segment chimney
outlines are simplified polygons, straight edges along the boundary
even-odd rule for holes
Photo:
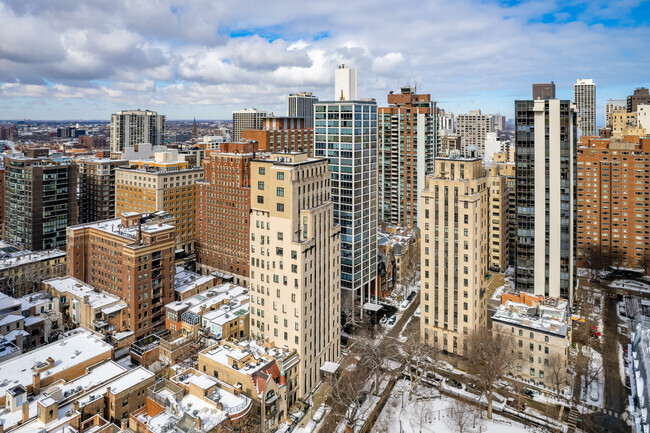
[[[3,421],[0,420],[0,433],[4,433],[4,428]]]
[[[127,419],[122,419],[121,422],[120,428],[121,432],[125,432],[127,428]]]
[[[41,383],[40,372],[35,373],[32,378],[33,393],[35,396],[40,394]]]
[[[25,401],[22,406],[22,421],[21,421],[23,424],[27,422],[29,419],[29,402]]]
[[[201,423],[201,419],[197,416],[195,419],[195,424],[198,431],[202,431]]]

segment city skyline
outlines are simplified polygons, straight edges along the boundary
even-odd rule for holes
[[[526,98],[531,83],[555,81],[560,99],[572,99],[573,84],[577,78],[592,78],[598,86],[597,125],[604,125],[604,101],[629,95],[637,87],[650,85],[643,72],[650,63],[642,42],[650,37],[648,2],[575,2],[567,3],[524,1],[463,1],[450,5],[437,2],[406,5],[398,12],[380,2],[371,6],[330,3],[314,8],[291,2],[280,8],[264,4],[237,5],[221,4],[216,8],[200,1],[177,5],[172,2],[86,5],[70,9],[65,2],[0,3],[0,119],[105,119],[121,109],[141,107],[158,111],[173,119],[229,119],[232,112],[252,105],[285,116],[288,94],[308,90],[321,99],[329,99],[333,82],[331,70],[340,63],[359,70],[360,95],[376,98],[379,106],[384,105],[387,91],[414,84],[420,92],[430,93],[439,106],[458,115],[476,109],[513,118],[514,100]],[[365,16],[375,24],[366,27],[357,17]],[[250,10],[260,13],[251,17]]]

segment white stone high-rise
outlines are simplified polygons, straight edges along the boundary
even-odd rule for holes
[[[346,68],[345,65],[341,65],[335,72],[335,86],[334,99],[335,101],[344,100],[357,100],[357,70]]]
[[[111,115],[110,138],[110,144],[111,152],[116,152],[133,151],[136,145],[143,143],[149,143],[153,146],[160,146],[164,145],[164,139],[166,123],[166,117],[163,115],[159,115],[154,111],[147,110],[143,111],[139,109],[122,111]]]
[[[305,119],[304,126],[306,128],[313,128],[314,107],[314,103],[318,101],[318,97],[313,96],[311,92],[301,92],[296,94],[290,94],[288,100],[288,117],[297,117]]]
[[[574,98],[576,106],[577,116],[577,125],[579,129],[579,136],[596,136],[596,85],[592,79],[578,79],[574,86]]]
[[[358,294],[363,302],[372,297],[368,294],[374,289],[377,271],[378,172],[377,121],[377,105],[374,99],[353,100],[347,97],[357,95],[355,70],[339,68],[336,72],[337,90],[339,97],[332,101],[320,101],[315,104],[314,156],[330,158],[328,168],[332,176],[332,200],[334,204],[334,221],[341,226],[341,272],[342,308],[348,315],[353,309]]]

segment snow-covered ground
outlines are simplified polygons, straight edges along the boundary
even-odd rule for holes
[[[603,407],[604,402],[603,397],[604,376],[602,355],[593,349],[587,346],[582,346],[582,352],[583,356],[590,360],[589,375],[591,376],[595,376],[594,380],[590,382],[588,389],[585,389],[585,377],[582,378],[581,400],[587,404],[599,407]]]
[[[408,401],[409,382],[405,380],[399,380],[396,384],[389,398],[372,431],[377,433],[384,432],[427,433],[457,433],[460,429],[454,421],[451,408],[454,400],[450,397],[442,395],[434,388],[421,388],[420,395]],[[511,433],[530,432],[535,430],[501,416],[495,413],[492,421],[487,421],[484,410],[482,419],[477,411],[466,425],[464,432],[470,433],[479,432],[497,433],[502,432]],[[468,410],[475,410],[477,406],[467,405]]]

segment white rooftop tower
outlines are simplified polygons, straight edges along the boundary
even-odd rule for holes
[[[335,94],[334,99],[335,101],[346,100],[357,100],[357,71],[353,69],[345,68],[345,65],[341,65],[335,72]]]

